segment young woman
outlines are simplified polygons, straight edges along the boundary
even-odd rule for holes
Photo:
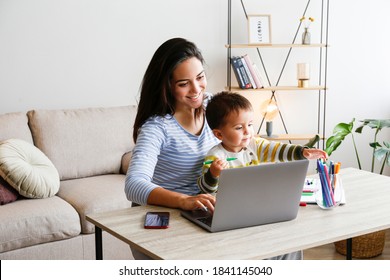
[[[135,121],[133,138],[136,143],[126,178],[125,190],[128,200],[141,205],[150,204],[190,210],[206,207],[213,212],[215,200],[213,196],[206,194],[200,194],[195,180],[201,175],[202,162],[208,150],[219,142],[215,137],[205,121],[205,105],[209,96],[206,92],[207,82],[203,66],[204,60],[201,53],[193,43],[181,38],[175,38],[167,41],[159,47],[152,58],[144,76],[141,87],[141,92],[137,115]]]

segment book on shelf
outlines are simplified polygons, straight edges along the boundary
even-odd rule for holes
[[[259,80],[259,84],[262,85],[258,87],[260,88],[264,88],[265,83],[264,82],[264,81],[256,64],[251,65],[253,66],[253,69],[257,78]]]
[[[243,78],[239,69],[238,63],[237,60],[239,58],[235,57],[232,57],[231,59],[231,63],[233,70],[234,73],[240,88],[245,89],[245,84],[243,80]]]
[[[242,89],[246,89],[253,88],[246,71],[242,62],[241,57],[232,57],[231,60],[231,64],[240,88]]]
[[[261,78],[260,72],[256,65],[252,62],[249,56],[249,55],[246,54],[241,57],[245,60],[245,61],[248,67],[248,70],[254,81],[252,82],[257,86],[252,88],[263,88],[264,86],[264,84]]]
[[[246,54],[242,56],[233,56],[231,59],[231,64],[236,78],[240,88],[243,89],[249,89],[264,88],[264,82],[262,78],[259,70],[257,66],[251,60],[249,56]]]
[[[247,57],[248,57],[247,55],[243,56],[240,57],[240,58],[243,65],[246,73],[251,84],[252,84],[252,88],[255,89],[257,88],[257,85],[254,79],[254,77],[251,70],[250,69],[252,68],[252,64],[248,63],[250,62],[246,60],[245,56]]]
[[[244,86],[245,84],[244,88],[247,89],[253,88],[252,84],[251,83],[248,75],[242,62],[241,57],[237,57],[237,63],[239,71],[241,74],[243,78]]]

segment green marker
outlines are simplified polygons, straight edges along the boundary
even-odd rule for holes
[[[302,192],[302,196],[311,196],[315,194],[311,192],[312,193]]]
[[[210,160],[203,162],[203,164],[210,164],[214,161],[213,160]],[[233,157],[231,158],[226,158],[227,161],[230,161],[238,159]]]

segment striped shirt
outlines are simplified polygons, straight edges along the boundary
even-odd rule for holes
[[[210,150],[205,157],[205,161],[214,160],[217,158],[237,158],[236,160],[228,161],[229,167],[227,168],[232,168],[243,167],[251,165],[256,165],[268,162],[280,162],[304,159],[302,154],[304,146],[299,145],[295,145],[271,141],[258,137],[254,137],[246,148],[237,153],[226,151],[221,143],[217,145]],[[210,164],[204,164],[202,170],[203,175],[198,178],[198,187],[205,193],[213,193],[217,191],[218,187],[218,178],[214,178],[209,171]]]
[[[128,200],[143,205],[147,204],[148,197],[151,191],[158,187],[162,187],[168,190],[190,195],[194,195],[200,192],[196,182],[201,174],[202,163],[206,154],[212,147],[216,145],[219,141],[213,134],[205,120],[201,135],[194,135],[185,130],[176,120],[173,116],[167,115],[164,117],[156,116],[148,119],[141,128],[133,152],[126,178],[125,187],[125,192]]]

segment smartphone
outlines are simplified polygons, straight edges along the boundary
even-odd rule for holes
[[[168,212],[147,212],[145,217],[144,228],[151,229],[165,229],[169,227],[169,221],[170,213]]]

